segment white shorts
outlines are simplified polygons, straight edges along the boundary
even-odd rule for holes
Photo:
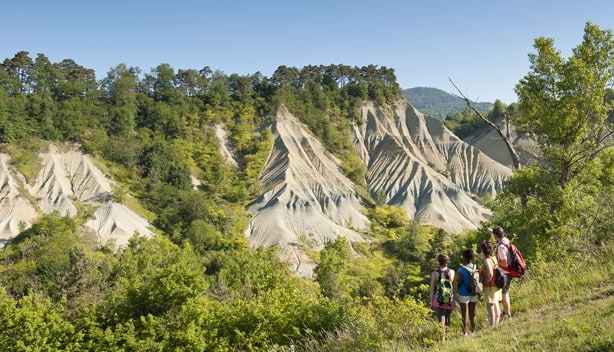
[[[459,303],[465,304],[471,302],[478,302],[478,298],[480,298],[476,295],[477,296],[460,296],[459,294]]]

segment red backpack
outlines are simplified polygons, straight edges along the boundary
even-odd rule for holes
[[[509,242],[508,247],[510,258],[511,259],[510,264],[507,269],[511,276],[516,277],[521,277],[525,274],[526,270],[526,264],[522,255],[519,250],[513,243]]]

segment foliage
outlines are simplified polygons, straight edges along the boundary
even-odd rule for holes
[[[445,126],[461,139],[466,137],[477,130],[486,125],[486,122],[469,107],[466,107],[463,111],[447,115],[444,121]],[[486,118],[495,123],[502,120],[506,114],[506,106],[498,99],[491,105],[492,107],[488,112]]]
[[[448,129],[449,129],[456,135],[460,138],[463,138],[483,126],[484,126],[485,122],[478,116],[468,107],[462,111],[451,115],[447,115],[444,121],[444,123]]]
[[[562,59],[559,52],[555,50],[551,39],[539,38],[535,40],[535,47],[539,53],[530,55],[531,72],[523,78],[516,87],[519,98],[519,113],[513,115],[514,122],[538,137],[545,161],[516,172],[507,189],[496,201],[494,222],[519,234],[518,240],[535,260],[545,260],[549,257],[572,258],[579,259],[586,255],[585,251],[601,243],[601,235],[595,235],[608,230],[605,226],[611,226],[611,207],[605,205],[612,200],[612,187],[608,177],[611,172],[611,153],[614,130],[610,120],[613,109],[607,87],[614,83],[614,41],[611,30],[602,30],[588,22],[585,28],[584,41],[573,50],[573,55],[567,60]]]
[[[27,180],[32,180],[37,175],[40,170],[40,164],[37,157],[38,153],[44,152],[48,147],[43,141],[33,138],[28,140],[24,140],[17,143],[3,145],[3,147],[11,156],[10,162],[25,176]]]
[[[75,220],[69,216],[60,217],[59,213],[55,212],[44,216],[10,243],[5,252],[3,259],[2,275],[0,279],[3,285],[7,288],[9,293],[16,297],[22,297],[32,290],[40,291],[58,300],[68,287],[67,278],[73,268],[71,264],[71,253],[79,243],[75,234],[76,226]]]
[[[62,302],[54,303],[43,294],[31,292],[16,301],[1,288],[0,288],[0,323],[3,327],[0,331],[0,343],[5,351],[43,351],[78,350],[80,334],[76,333],[75,327],[69,320]]]
[[[516,91],[519,97],[519,113],[513,122],[537,136],[545,159],[557,176],[558,186],[563,189],[574,178],[597,156],[607,147],[613,145],[614,126],[608,121],[612,109],[612,102],[606,98],[607,88],[614,83],[614,40],[611,30],[602,30],[589,22],[585,26],[583,42],[573,49],[573,55],[565,61],[554,47],[554,40],[541,37],[535,40],[536,54],[530,54],[531,70],[516,86]]]
[[[349,244],[346,238],[340,236],[333,242],[326,245],[320,253],[320,262],[314,271],[316,276],[316,280],[319,284],[323,295],[329,298],[340,298],[345,294],[344,290],[346,286],[345,280],[347,280],[346,269],[346,263],[349,256]]]
[[[403,95],[416,109],[425,114],[430,115],[436,118],[442,119],[462,113],[467,108],[466,103],[462,98],[436,88],[418,87],[407,89],[402,91]],[[488,113],[493,107],[492,103],[486,102],[471,102],[476,109],[484,113]]]

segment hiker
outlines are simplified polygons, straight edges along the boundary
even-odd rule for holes
[[[497,255],[498,265],[502,267],[506,273],[505,285],[502,290],[502,311],[501,318],[511,318],[511,304],[509,292],[512,275],[509,273],[510,259],[509,247],[511,242],[505,235],[504,229],[500,226],[495,226],[491,231],[497,240]]]
[[[482,268],[483,289],[484,301],[487,307],[489,323],[493,327],[498,325],[500,318],[500,311],[499,302],[501,299],[501,288],[498,288],[495,283],[495,269],[497,265],[497,260],[493,252],[493,248],[491,242],[488,240],[484,240],[481,245],[482,252],[484,256],[484,264]]]
[[[443,329],[443,339],[445,342],[446,331],[446,327],[450,325],[450,319],[451,313],[455,306],[455,301],[453,295],[454,270],[448,267],[450,260],[449,255],[442,253],[437,256],[439,267],[431,273],[430,291],[431,307],[435,310],[435,314],[438,322],[441,322]]]
[[[455,281],[455,291],[458,294],[460,307],[463,336],[473,335],[476,325],[475,308],[479,298],[479,289],[471,287],[480,283],[473,284],[473,272],[478,270],[476,265],[473,263],[474,257],[473,249],[469,248],[462,251],[462,260],[463,264],[457,271],[458,275]]]

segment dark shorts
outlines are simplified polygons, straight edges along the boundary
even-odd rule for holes
[[[502,293],[505,294],[509,292],[510,285],[513,277],[509,274],[506,274],[505,277],[506,277],[505,282],[505,284],[503,288],[502,289]]]

